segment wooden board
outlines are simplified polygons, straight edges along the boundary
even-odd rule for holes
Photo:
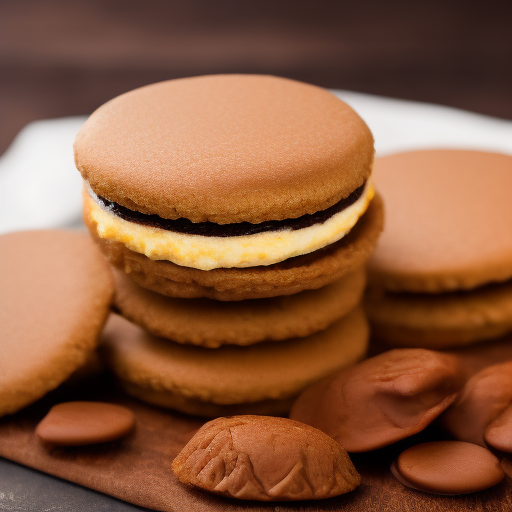
[[[329,500],[294,503],[271,503],[243,502],[215,496],[197,489],[188,488],[177,481],[171,470],[171,461],[201,424],[201,420],[149,406],[128,398],[116,391],[107,394],[102,388],[80,394],[73,393],[72,399],[99,400],[122,404],[132,409],[137,417],[137,430],[125,439],[97,446],[77,448],[53,448],[46,446],[37,439],[34,433],[35,426],[52,404],[71,398],[57,393],[15,415],[0,419],[0,456],[140,506],[167,512],[237,512],[282,511],[321,512],[325,511],[364,512],[428,512],[446,511],[502,512],[512,510],[512,480],[508,477],[499,485],[489,490],[461,497],[436,496],[407,489],[394,479],[388,465],[404,447],[419,440],[409,440],[400,445],[371,453],[351,456],[363,479],[362,485],[351,493]],[[419,441],[431,438],[436,432],[431,431],[421,434]]]

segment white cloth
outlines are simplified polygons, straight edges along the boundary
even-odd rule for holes
[[[74,165],[72,147],[74,138],[86,117],[69,117],[61,119],[32,122],[22,130],[0,160],[0,233],[30,229],[79,226],[81,217],[81,178]],[[512,121],[502,120],[441,106],[391,99],[345,91],[332,91],[353,107],[365,120],[374,134],[378,155],[411,149],[441,147],[481,149],[512,154]]]

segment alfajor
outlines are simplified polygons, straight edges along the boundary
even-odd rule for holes
[[[371,288],[366,300],[366,306],[376,336],[391,345],[431,348],[445,348],[497,337],[512,330],[512,203],[509,196],[512,185],[512,156],[476,151],[443,149],[407,152],[378,158],[375,164],[375,181],[388,206],[386,228],[369,263],[369,277]]]
[[[110,261],[141,285],[162,294],[179,297],[206,297],[223,300],[238,300],[276,296],[324,286],[361,266],[371,254],[383,223],[382,203],[375,196],[371,175],[374,155],[373,136],[363,120],[345,103],[321,88],[277,77],[250,75],[216,75],[167,81],[140,88],[113,99],[94,112],[77,135],[74,148],[76,164],[84,179],[84,221]]]

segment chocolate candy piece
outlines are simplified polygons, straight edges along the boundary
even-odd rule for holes
[[[172,469],[181,482],[218,494],[239,499],[269,501],[319,499],[336,496],[351,491],[360,484],[360,477],[345,451],[333,440],[321,432],[307,425],[283,418],[263,416],[236,416],[228,418],[219,418],[203,425],[172,463]]]
[[[349,452],[365,452],[385,446],[421,431],[454,401],[463,381],[463,373],[456,357],[423,349],[398,349],[389,351],[334,374],[309,388],[300,395],[292,409],[290,418],[312,425],[335,439]]]
[[[497,417],[487,428],[484,434],[484,438],[487,444],[496,449],[505,452],[512,453],[512,406],[509,405],[502,414]]]
[[[438,441],[416,445],[406,450],[399,455],[395,467],[400,476],[413,488],[428,492],[443,494],[462,494],[480,491],[498,484],[504,477],[504,472],[498,459],[488,450],[475,444],[457,441]]]
[[[512,460],[508,457],[503,457],[501,461],[501,465],[503,470],[504,470],[505,474],[512,478]]]
[[[477,373],[468,380],[456,401],[446,412],[442,418],[442,424],[451,434],[459,440],[474,443],[485,447],[484,433],[494,420],[504,412],[512,400],[512,361],[506,363],[490,366]]]
[[[98,402],[69,402],[59,404],[51,408],[49,412],[38,425],[36,429],[37,436],[43,441],[62,446],[76,446],[100,443],[115,440],[127,434],[134,428],[135,420],[133,413],[127,408],[117,405]]]

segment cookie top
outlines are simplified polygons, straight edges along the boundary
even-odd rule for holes
[[[349,106],[327,91],[318,87],[278,77],[253,75],[213,75],[167,81],[140,88],[115,98],[94,112],[78,134],[74,145],[76,165],[95,193],[129,209],[170,219],[183,217],[194,222],[234,223],[246,221],[253,223],[294,218],[328,208],[360,187],[371,174],[374,153],[373,136],[363,120]]]
[[[119,316],[112,314],[102,336],[102,349],[107,363],[120,379],[144,388],[178,393],[188,398],[221,404],[249,403],[272,399],[277,400],[291,397],[297,394],[308,385],[340,368],[354,363],[363,357],[367,349],[368,329],[362,310],[358,308],[325,330],[307,337],[272,343],[264,343],[246,347],[227,346],[212,350],[199,347],[181,345],[165,339],[155,337]]]
[[[36,400],[59,385],[87,360],[90,353],[96,349],[98,336],[108,315],[113,292],[113,280],[109,267],[93,242],[85,234],[63,231],[31,231],[8,234],[0,237],[0,394],[0,415],[14,412]]]
[[[506,280],[512,278],[512,202],[509,197],[512,186],[512,156],[485,152],[462,150],[423,150],[390,155],[376,159],[374,173],[375,183],[386,204],[386,225],[369,265],[370,281],[391,291],[436,292],[473,288],[490,282]]]

